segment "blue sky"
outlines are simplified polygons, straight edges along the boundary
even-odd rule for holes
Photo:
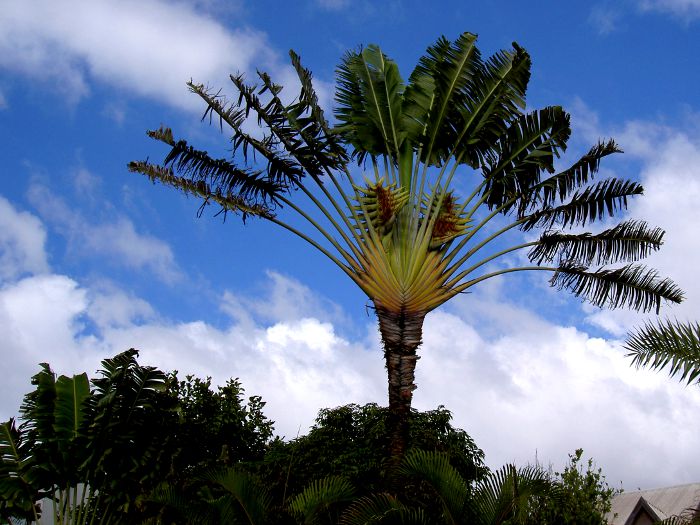
[[[335,67],[345,50],[374,42],[397,61],[406,78],[425,48],[441,35],[453,38],[463,31],[477,32],[482,53],[488,55],[516,41],[532,54],[533,66],[527,104],[533,108],[561,103],[573,116],[572,159],[601,138],[614,137],[627,153],[604,163],[603,172],[642,181],[647,194],[631,203],[627,214],[667,229],[666,246],[649,262],[686,290],[686,303],[661,313],[683,319],[698,319],[700,286],[695,276],[700,259],[696,230],[700,184],[699,95],[700,3],[696,0],[631,0],[616,2],[537,2],[443,2],[432,8],[426,2],[314,0],[292,2],[152,1],[50,2],[9,0],[0,13],[0,142],[3,156],[0,196],[0,330],[6,342],[0,349],[6,369],[0,388],[0,420],[14,415],[38,363],[47,361],[62,373],[96,370],[100,359],[132,346],[141,349],[143,362],[223,380],[239,376],[250,394],[261,394],[280,435],[293,436],[309,427],[318,409],[351,402],[385,402],[385,378],[378,336],[367,298],[334,266],[285,232],[259,221],[196,215],[199,204],[126,171],[129,160],[160,159],[165,152],[144,133],[165,123],[203,149],[224,151],[227,139],[198,120],[203,109],[184,84],[189,79],[229,89],[228,73],[266,71],[283,84],[293,81],[286,50],[294,48],[314,74],[323,103],[331,110]],[[428,315],[414,406],[427,410],[443,403],[486,452],[489,464],[541,462],[559,467],[578,446],[596,459],[612,483],[631,489],[699,481],[700,392],[674,384],[662,375],[631,370],[620,344],[626,331],[646,319],[637,313],[601,311],[548,287],[544,276],[495,279]]]

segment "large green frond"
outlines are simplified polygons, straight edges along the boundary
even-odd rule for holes
[[[531,188],[540,182],[541,172],[554,172],[554,160],[566,147],[566,143],[570,135],[569,115],[559,106],[554,106],[520,116],[514,121],[485,155],[485,165],[483,172],[486,182],[484,189],[487,204],[491,209],[502,206],[510,202],[519,203],[519,208],[529,205],[529,193]],[[502,211],[509,211],[507,205]],[[516,201],[517,196],[522,196]]]
[[[433,109],[436,97],[435,90],[435,81],[433,77],[424,73],[418,73],[414,72],[409,79],[409,83],[404,91],[402,112],[404,117],[403,121],[407,139],[414,144],[419,145],[424,143],[429,124],[429,119]]]
[[[660,279],[657,271],[648,269],[641,265],[629,265],[614,269],[602,269],[595,271],[588,271],[585,267],[564,264],[559,267],[550,281],[551,285],[563,289],[567,289],[575,295],[584,298],[593,304],[600,307],[616,308],[624,306],[637,310],[644,311],[654,310],[658,313],[662,300],[679,304],[683,299],[683,293],[678,286],[669,279]]]
[[[606,179],[575,193],[569,202],[553,207],[545,207],[523,218],[521,229],[527,231],[535,227],[550,228],[556,224],[562,227],[583,226],[588,222],[592,222],[600,220],[607,216],[613,217],[616,212],[627,209],[627,198],[636,195],[642,195],[643,187],[638,183],[633,181],[616,179]]]
[[[338,84],[336,92],[336,116],[338,123],[336,130],[354,149],[353,153],[361,164],[368,155],[372,156],[385,155],[396,161],[405,136],[402,110],[404,85],[395,62],[387,58],[376,45],[371,45],[358,52],[350,52],[346,54],[337,70]]]
[[[667,369],[670,377],[676,377],[680,381],[689,384],[696,383],[700,384],[700,323],[688,323],[666,320],[655,325],[649,323],[635,332],[629,334],[624,346],[629,352],[627,356],[633,358],[632,364],[637,367],[647,367],[653,370]]]
[[[445,519],[449,523],[455,525],[459,523],[466,502],[469,494],[469,488],[463,478],[450,463],[447,455],[436,451],[415,450],[409,453],[405,458],[400,471],[406,475],[417,476],[430,484],[435,491],[442,505]]]
[[[249,525],[263,525],[268,522],[268,515],[272,500],[268,493],[252,475],[238,468],[232,468],[221,471],[211,471],[203,475],[203,479],[216,483],[227,491],[229,498],[233,500],[230,510],[234,516],[242,514]]]
[[[563,202],[570,195],[572,191],[588,183],[599,168],[601,159],[609,155],[623,152],[612,139],[606,142],[600,142],[592,148],[572,166],[568,169],[550,177],[538,184],[528,196],[532,205],[549,206],[558,200]]]
[[[623,261],[631,262],[644,258],[661,247],[664,234],[663,230],[659,228],[650,228],[645,222],[630,220],[621,223],[614,227],[597,234],[586,233],[568,234],[561,232],[545,232],[528,254],[529,260],[537,264],[550,263],[555,261],[559,264],[566,262],[587,266],[593,264],[600,265]]]
[[[41,371],[34,375],[31,380],[32,384],[36,387],[34,391],[26,394],[20,407],[21,418],[25,421],[25,427],[29,432],[32,438],[40,442],[51,442],[54,434],[56,387],[56,378],[48,363],[41,363]]]
[[[68,482],[73,486],[80,482],[84,482],[81,469],[85,456],[85,450],[81,441],[83,436],[85,414],[84,405],[90,394],[90,387],[87,374],[83,373],[72,377],[60,376],[55,383],[56,387],[55,416],[54,427],[56,446],[56,454],[54,471],[62,476],[64,483]]]
[[[349,501],[354,496],[354,489],[351,483],[347,479],[337,476],[333,476],[314,481],[299,494],[290,501],[289,507],[293,514],[301,518],[304,525],[313,525],[321,523],[321,513],[325,513],[330,507],[336,504]]]
[[[536,467],[527,467],[518,469],[513,465],[507,465],[492,474],[484,481],[477,485],[474,496],[470,502],[469,511],[471,522],[480,525],[524,525],[531,522],[529,515],[532,501],[539,497],[547,496],[552,490],[552,485],[543,471]]]
[[[469,165],[475,167],[483,165],[485,155],[507,130],[509,126],[521,113],[525,108],[525,95],[530,76],[531,61],[528,52],[513,42],[514,49],[510,51],[501,51],[495,54],[484,63],[481,75],[476,76],[466,107],[462,109],[461,116],[463,120],[458,141],[455,145],[455,157],[459,156]]]
[[[428,48],[410,77],[410,84],[414,86],[412,93],[413,100],[412,117],[420,122],[425,121],[425,130],[421,160],[428,164],[440,165],[451,155],[457,141],[461,116],[459,110],[468,104],[473,87],[474,77],[479,74],[482,64],[479,51],[476,45],[476,35],[469,33],[462,33],[453,43],[442,37],[434,44]],[[418,98],[414,93],[424,94]]]

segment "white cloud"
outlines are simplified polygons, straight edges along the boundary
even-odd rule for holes
[[[112,264],[138,270],[146,270],[152,273],[163,282],[172,283],[179,281],[182,277],[182,273],[177,264],[170,246],[163,241],[148,234],[138,232],[130,219],[120,215],[108,222],[97,223],[84,217],[79,211],[71,207],[60,197],[51,192],[48,187],[35,183],[30,186],[28,193],[29,199],[43,218],[48,221],[64,235],[68,241],[69,250],[83,256],[107,256]],[[76,187],[83,190],[99,183],[95,178],[85,174],[83,170],[79,170],[75,181]]]
[[[103,358],[131,347],[141,349],[143,363],[155,365],[164,370],[178,369],[183,372],[212,377],[215,383],[222,384],[230,377],[239,377],[250,395],[260,394],[268,404],[266,412],[275,421],[278,432],[293,438],[300,427],[303,432],[312,424],[318,409],[353,402],[382,402],[385,396],[381,351],[375,345],[370,351],[365,341],[350,342],[336,335],[333,325],[312,318],[256,324],[233,324],[223,329],[216,328],[201,320],[174,324],[153,319],[153,310],[144,301],[114,289],[85,288],[66,276],[28,278],[0,291],[0,330],[8,338],[0,349],[1,358],[12,362],[12,381],[3,384],[0,391],[0,420],[13,415],[19,405],[21,394],[29,390],[29,379],[37,370],[37,363],[48,361],[58,373],[94,372]],[[99,333],[86,333],[85,326],[89,320],[98,323]],[[267,299],[274,311],[282,311],[275,303],[276,294],[271,294]]]
[[[491,327],[497,336],[484,340],[481,325],[466,322],[450,310],[431,314],[426,322],[424,343],[417,371],[416,406],[421,409],[432,409],[437,399],[453,411],[455,424],[469,432],[486,452],[487,461],[494,467],[510,460],[522,464],[538,460],[561,467],[570,452],[580,446],[602,466],[612,485],[622,481],[627,488],[658,486],[693,481],[700,464],[694,453],[700,428],[700,421],[696,416],[700,407],[700,389],[686,389],[661,375],[632,370],[616,342],[593,338],[571,327],[556,326],[536,317],[531,327],[510,321],[532,317],[531,312],[522,312],[506,304],[499,322],[493,321]],[[480,308],[483,296],[457,299],[458,310]],[[668,437],[674,435],[672,448]],[[658,433],[649,429],[664,429]]]
[[[693,18],[700,17],[700,0],[640,0],[638,4],[643,11],[655,11],[668,13],[680,17],[689,17]]]
[[[46,232],[40,220],[30,213],[16,210],[10,202],[0,196],[0,280],[13,279],[25,273],[40,273],[47,272],[49,267],[44,249],[46,238]]]
[[[416,407],[425,410],[444,404],[454,413],[454,425],[466,429],[487,452],[487,461],[494,467],[511,460],[523,465],[536,459],[560,467],[568,453],[581,446],[602,466],[613,484],[621,481],[628,487],[661,485],[694,480],[700,461],[694,453],[700,431],[700,390],[682,388],[662,375],[633,371],[615,342],[593,338],[571,327],[557,326],[502,301],[490,291],[459,298],[452,307],[428,315],[417,373]],[[386,402],[386,381],[380,342],[373,323],[368,326],[367,336],[353,342],[338,336],[333,324],[312,317],[284,320],[234,322],[219,329],[202,320],[178,323],[160,320],[145,302],[111,287],[86,287],[65,276],[30,277],[0,291],[0,330],[6,335],[0,358],[12,363],[11,380],[0,387],[0,419],[13,415],[39,361],[48,361],[59,373],[95,372],[101,359],[133,346],[141,349],[141,362],[213,379],[219,385],[230,377],[239,377],[248,394],[260,394],[267,403],[266,414],[275,421],[277,432],[288,437],[305,432],[319,409],[354,402]],[[265,298],[275,312],[285,312],[282,296],[271,288]],[[466,321],[461,312],[480,309],[483,303],[489,314],[479,322]],[[275,277],[270,286],[284,288],[304,286]],[[85,332],[88,320],[99,324],[99,333]],[[307,288],[299,297],[314,298]]]
[[[128,326],[146,321],[154,321],[157,316],[151,305],[144,300],[120,289],[114,283],[102,282],[91,286],[89,290],[89,305],[87,309],[87,314],[96,324],[99,330],[111,328]]]
[[[59,3],[48,0],[28,0],[5,3],[0,13],[0,66],[49,83],[75,102],[88,93],[92,82],[99,81],[128,92],[164,101],[178,107],[200,110],[199,102],[186,91],[185,82],[191,79],[222,86],[229,73],[251,70],[250,64],[263,68],[276,66],[276,54],[271,51],[263,33],[249,28],[228,30],[212,18],[197,11],[190,5],[159,0],[107,0],[92,2],[70,0]]]
[[[662,249],[641,263],[659,270],[661,274],[674,280],[687,294],[682,305],[662,307],[661,315],[691,319],[700,319],[700,281],[696,278],[697,268],[700,263],[700,247],[697,242],[697,224],[699,216],[697,204],[700,200],[700,143],[692,119],[686,127],[675,128],[662,124],[637,121],[629,122],[619,128],[609,128],[600,122],[599,117],[579,101],[576,107],[577,119],[573,122],[579,122],[581,131],[592,140],[602,136],[613,136],[625,152],[624,156],[640,164],[639,177],[645,189],[644,195],[630,200],[627,217],[646,220],[650,225],[662,227],[666,232]],[[649,316],[627,311],[604,311],[591,309],[591,320],[619,336]]]
[[[266,271],[267,279],[259,297],[240,297],[229,291],[224,292],[222,309],[231,316],[234,321],[240,323],[251,323],[253,318],[259,321],[296,321],[306,317],[313,317],[330,322],[346,322],[347,320],[338,305],[313,293],[308,287],[275,271]]]

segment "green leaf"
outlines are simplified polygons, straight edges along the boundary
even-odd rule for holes
[[[401,472],[407,475],[416,476],[430,484],[434,489],[442,505],[444,516],[447,522],[455,525],[459,523],[469,494],[469,488],[464,480],[450,463],[447,455],[436,451],[414,450],[407,455],[401,467]]]
[[[614,269],[602,269],[591,272],[582,267],[562,265],[551,279],[550,284],[561,289],[567,289],[577,296],[581,296],[593,304],[600,307],[616,308],[624,306],[641,311],[649,311],[653,309],[658,313],[662,300],[679,304],[683,299],[683,292],[669,279],[660,279],[657,271],[648,269],[641,265],[629,265]]]
[[[373,156],[384,155],[396,160],[405,136],[403,124],[403,97],[404,85],[395,62],[387,58],[376,45],[370,45],[359,52],[350,52],[346,54],[337,70],[338,84],[336,95],[336,117],[338,121],[337,130],[354,148],[353,154],[361,164],[367,155]]]
[[[626,355],[633,358],[632,364],[638,368],[646,367],[656,371],[667,369],[670,377],[675,377],[680,381],[689,385],[693,383],[700,384],[700,323],[684,323],[677,321],[666,320],[655,324],[648,323],[633,333],[629,333],[624,348],[630,352]]]
[[[29,472],[31,451],[28,446],[26,433],[16,427],[14,418],[10,418],[7,422],[0,424],[0,518],[19,517],[28,521],[36,520],[35,502],[41,498],[38,486],[35,485]]]
[[[299,494],[290,501],[289,506],[292,513],[303,519],[304,525],[314,525],[321,522],[321,518],[320,514],[325,512],[332,506],[338,503],[349,501],[352,497],[354,493],[354,489],[350,482],[346,479],[338,476],[331,476],[314,481]]]
[[[566,262],[570,264],[585,266],[606,264],[621,261],[631,262],[644,258],[661,247],[664,231],[659,228],[650,228],[645,222],[629,220],[621,223],[614,227],[597,234],[586,233],[568,234],[561,232],[545,232],[540,238],[537,245],[528,253],[529,260],[539,265],[545,262],[550,263],[556,260],[558,265]]]
[[[542,171],[553,172],[554,159],[566,148],[566,143],[570,135],[569,115],[559,106],[547,108],[518,117],[500,137],[492,149],[485,154],[484,161],[486,165],[483,170],[486,183],[484,190],[487,205],[491,208],[499,207],[519,197],[519,206],[522,210],[529,205],[531,188],[539,183]],[[507,206],[502,212],[507,212],[511,208]]]
[[[229,497],[233,499],[231,508],[238,514],[242,513],[245,517],[245,521],[251,525],[262,525],[267,523],[267,515],[269,511],[271,500],[266,490],[248,473],[237,468],[220,471],[211,471],[203,476],[204,480],[215,482],[227,491]]]
[[[613,217],[616,212],[627,209],[627,197],[643,194],[643,188],[638,182],[616,179],[608,179],[599,182],[595,185],[574,193],[569,202],[555,207],[545,207],[523,218],[522,230],[527,231],[535,227],[550,228],[556,224],[563,227],[584,226],[588,222],[592,222],[600,220],[607,216]]]
[[[469,512],[472,523],[480,525],[513,525],[530,523],[529,518],[531,504],[536,498],[546,496],[551,492],[552,486],[545,473],[536,467],[526,467],[518,470],[514,465],[507,465],[492,474],[484,481],[477,485],[474,497],[470,500]]]

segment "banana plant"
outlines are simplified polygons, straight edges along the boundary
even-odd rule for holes
[[[2,516],[20,517],[30,522],[37,522],[40,517],[49,514],[54,523],[69,525],[105,525],[132,520],[135,495],[170,467],[169,458],[158,457],[167,449],[161,439],[152,439],[157,433],[153,431],[167,416],[169,405],[158,396],[164,387],[165,374],[151,367],[139,366],[135,359],[137,351],[132,349],[102,362],[101,377],[94,379],[92,392],[87,374],[57,377],[48,364],[41,364],[41,370],[31,379],[35,389],[24,397],[20,410],[21,423],[18,427],[12,419],[0,427],[0,510]],[[38,509],[37,504],[42,499],[50,502],[50,509]]]
[[[46,498],[51,501],[51,515],[55,523],[66,524],[85,523],[84,516],[87,494],[84,473],[82,466],[85,456],[81,440],[81,430],[83,423],[83,405],[90,394],[89,382],[86,374],[56,377],[48,364],[42,363],[40,372],[31,379],[36,389],[25,396],[20,412],[23,423],[17,427],[12,419],[3,425],[0,446],[2,450],[2,469],[0,498],[4,506],[9,501],[7,487],[21,495],[22,506],[25,512],[24,518],[35,523],[40,518],[37,509],[39,500]],[[42,515],[48,511],[43,509]]]
[[[28,451],[26,436],[17,427],[13,418],[0,425],[0,518],[3,522],[10,523],[11,518],[22,519],[27,523],[38,522],[40,512],[37,505],[40,490],[33,475],[32,469],[28,468],[30,455]]]
[[[571,132],[569,115],[558,105],[529,111],[524,104],[531,66],[530,56],[519,44],[483,59],[473,34],[465,32],[452,41],[442,37],[428,49],[405,82],[397,65],[376,44],[345,54],[337,70],[334,126],[326,118],[312,84],[312,76],[295,52],[289,52],[302,88],[291,102],[267,73],[259,72],[258,84],[249,84],[241,74],[230,76],[235,96],[227,100],[218,89],[191,82],[188,88],[205,103],[204,117],[230,135],[233,155],[218,157],[190,145],[164,126],[147,134],[170,148],[161,165],[145,161],[130,162],[128,169],[202,200],[200,212],[211,203],[223,213],[266,220],[296,235],[330,260],[369,297],[377,316],[388,377],[390,451],[396,465],[405,453],[416,366],[425,316],[449,300],[484,281],[515,272],[532,271],[548,273],[552,287],[565,289],[599,307],[658,310],[663,301],[679,303],[684,294],[673,282],[637,262],[661,246],[664,232],[641,221],[628,220],[593,233],[581,229],[624,212],[630,199],[644,192],[639,182],[615,178],[597,179],[600,161],[621,151],[613,140],[602,140],[571,165],[558,171],[554,163],[566,149]]]

